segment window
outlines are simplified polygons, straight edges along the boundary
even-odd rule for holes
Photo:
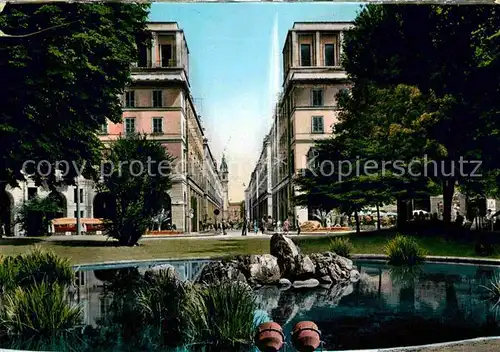
[[[161,107],[163,106],[162,101],[162,91],[160,90],[154,90],[153,93],[153,107]]]
[[[172,46],[169,44],[165,45],[161,45],[160,50],[161,48],[161,65],[162,67],[166,67],[175,66],[170,62],[172,58]]]
[[[135,91],[127,91],[125,94],[125,107],[135,107]]]
[[[324,49],[324,58],[325,66],[335,66],[335,49],[334,44],[325,44]]]
[[[84,203],[83,198],[83,189],[79,189],[80,199],[80,203]],[[74,203],[77,203],[77,190],[75,187],[74,192]]]
[[[300,45],[301,61],[301,66],[311,66],[311,45],[309,44],[302,44]]]
[[[125,121],[125,134],[130,134],[135,133],[136,129],[135,128],[135,118],[126,118]]]
[[[321,116],[313,116],[312,119],[312,133],[323,133],[324,131],[324,124],[323,117]]]
[[[154,117],[152,121],[153,125],[152,124],[152,129],[153,133],[163,133],[163,121],[162,117]]]
[[[146,46],[144,45],[139,45],[138,49],[139,53],[139,56],[138,67],[148,67],[148,50]]]
[[[37,195],[37,187],[28,187],[28,200],[30,200],[36,197]]]
[[[80,218],[84,218],[84,211],[80,211]],[[77,218],[77,213],[78,215],[77,211],[74,211],[74,217]]]
[[[323,106],[323,90],[321,89],[313,89],[312,92],[312,106],[316,106],[315,107],[319,106]]]
[[[103,123],[105,124],[102,124],[100,128],[99,133],[104,135],[108,134],[108,128],[107,123]]]

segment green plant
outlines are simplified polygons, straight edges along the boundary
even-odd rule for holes
[[[56,283],[63,285],[70,285],[74,280],[75,275],[69,260],[70,259],[58,257],[54,252],[45,250],[38,246],[36,246],[30,251],[14,257],[6,257],[0,264],[0,286],[6,291],[13,289],[18,286],[23,287],[27,287],[45,282],[49,284]]]
[[[421,248],[416,240],[410,237],[403,236],[398,234],[396,237],[389,241],[385,247],[385,252],[389,259],[389,264],[400,265],[413,265],[422,262],[425,258],[425,251]]]
[[[12,335],[35,336],[52,336],[58,333],[67,332],[73,329],[81,323],[82,313],[80,307],[72,307],[68,302],[66,295],[66,287],[57,283],[50,284],[46,282],[41,282],[26,288],[18,287],[14,290],[7,293],[3,296],[3,305],[0,311],[0,324]]]
[[[193,288],[192,296],[188,302],[185,309],[190,318],[189,323],[189,329],[192,341],[217,346],[215,350],[220,350],[231,347],[233,350],[244,345],[251,344],[254,332],[254,314],[257,308],[257,304],[253,292],[247,284],[224,281],[215,283],[199,288]]]
[[[188,294],[189,290],[185,286],[178,278],[173,270],[169,269],[155,272],[146,272],[144,277],[145,285],[138,291],[137,298],[138,307],[146,324],[148,332],[145,336],[159,337],[160,345],[177,346],[186,341],[187,337],[188,317],[183,308],[190,296]]]
[[[38,236],[43,236],[47,235],[51,219],[55,217],[55,214],[61,211],[55,199],[50,196],[42,198],[36,197],[22,204],[19,209],[16,222],[20,224],[22,229],[26,232],[27,236],[35,237]]]
[[[336,238],[330,240],[330,251],[331,251],[343,257],[349,258],[353,249],[353,245],[352,244],[349,240],[348,238],[340,237],[334,237]]]
[[[117,139],[110,150],[108,158],[111,163],[105,166],[105,175],[98,186],[101,192],[114,195],[109,199],[109,205],[112,209],[106,215],[104,226],[106,232],[109,236],[118,240],[120,245],[135,246],[151,225],[151,219],[159,214],[165,207],[167,196],[172,184],[171,169],[165,168],[151,172],[144,172],[139,175],[130,168],[113,168],[112,165],[117,165],[123,160],[135,160],[150,165],[152,160],[154,165],[171,165],[174,159],[158,141],[148,139],[146,135],[131,134],[124,138]]]
[[[495,274],[491,280],[488,286],[481,286],[486,289],[488,293],[488,299],[490,299],[493,303],[494,301],[494,308],[499,307],[500,305],[500,274]]]

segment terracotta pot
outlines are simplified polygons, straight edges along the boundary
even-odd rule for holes
[[[280,350],[283,346],[284,342],[284,334],[282,329],[280,325],[274,322],[269,322],[261,324],[257,329],[257,332],[255,338],[255,344],[261,352],[276,352]]]
[[[320,345],[321,341],[321,334],[319,330],[317,325],[313,322],[309,321],[304,321],[296,324],[293,330],[292,335],[292,341],[295,348],[300,352],[312,352],[316,350]]]

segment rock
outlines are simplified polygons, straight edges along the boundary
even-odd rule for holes
[[[296,288],[313,288],[319,286],[319,281],[316,279],[307,279],[309,280],[304,280],[302,281],[298,280],[293,282],[293,287]]]
[[[239,268],[239,263],[233,260],[232,261],[222,262],[218,261],[207,263],[203,268],[198,278],[197,282],[202,283],[212,283],[218,281],[238,281],[247,282],[245,276]]]
[[[335,283],[350,282],[351,278],[356,275],[353,271],[358,272],[353,265],[353,263],[350,259],[339,256],[334,253],[330,252],[326,252],[322,254],[312,254],[311,258],[315,265],[316,273],[316,278],[323,280],[324,276],[329,276],[334,284]]]
[[[284,287],[288,287],[292,285],[291,281],[285,278],[283,278],[279,280],[279,286]]]
[[[350,275],[350,280],[351,282],[355,282],[359,281],[360,277],[360,272],[359,274],[358,270],[351,270]]]
[[[333,281],[332,280],[330,276],[328,275],[326,275],[319,278],[319,282],[323,284],[332,284]]]
[[[278,264],[277,258],[269,254],[263,255],[251,255],[250,260],[249,273],[250,277],[249,279],[253,282],[261,284],[272,284],[277,283],[280,279],[281,275],[280,268]]]
[[[300,253],[299,249],[291,239],[276,232],[271,238],[270,243],[270,251],[271,255],[277,258],[277,261],[281,271],[282,277],[288,277],[295,272],[297,259]]]
[[[343,257],[337,255],[335,259],[336,263],[344,270],[349,271],[353,269],[353,263],[350,259]]]
[[[309,256],[307,255],[303,257],[299,255],[296,261],[295,270],[296,271],[290,274],[295,278],[300,279],[306,279],[313,278],[315,273],[315,266],[313,262]]]
[[[169,270],[175,270],[175,267],[173,265],[169,264],[158,264],[160,265],[155,265],[150,268],[149,270],[152,271]]]

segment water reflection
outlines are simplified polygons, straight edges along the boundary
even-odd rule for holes
[[[283,326],[287,339],[295,323],[305,320],[313,320],[322,331],[326,349],[364,349],[414,345],[447,341],[484,336],[500,335],[499,311],[492,308],[494,304],[486,299],[487,294],[481,285],[487,285],[494,274],[500,274],[500,268],[482,266],[427,264],[409,269],[391,267],[379,263],[359,261],[360,279],[357,283],[340,286],[325,286],[310,290],[283,290],[277,287],[265,287],[256,291],[260,308],[271,319]],[[144,284],[143,275],[152,265],[145,266],[104,269],[98,267],[78,271],[76,287],[70,293],[71,302],[82,305],[84,314],[82,325],[86,326],[83,334],[68,337],[66,342],[59,344],[58,351],[168,351],[154,339],[154,327],[142,327],[136,312],[130,305],[134,293]],[[207,261],[175,261],[161,264],[160,268],[173,267],[182,280],[195,280]],[[176,351],[210,351],[206,346],[192,346]],[[11,343],[3,347],[26,347],[27,341]],[[34,350],[55,350],[33,342]]]

